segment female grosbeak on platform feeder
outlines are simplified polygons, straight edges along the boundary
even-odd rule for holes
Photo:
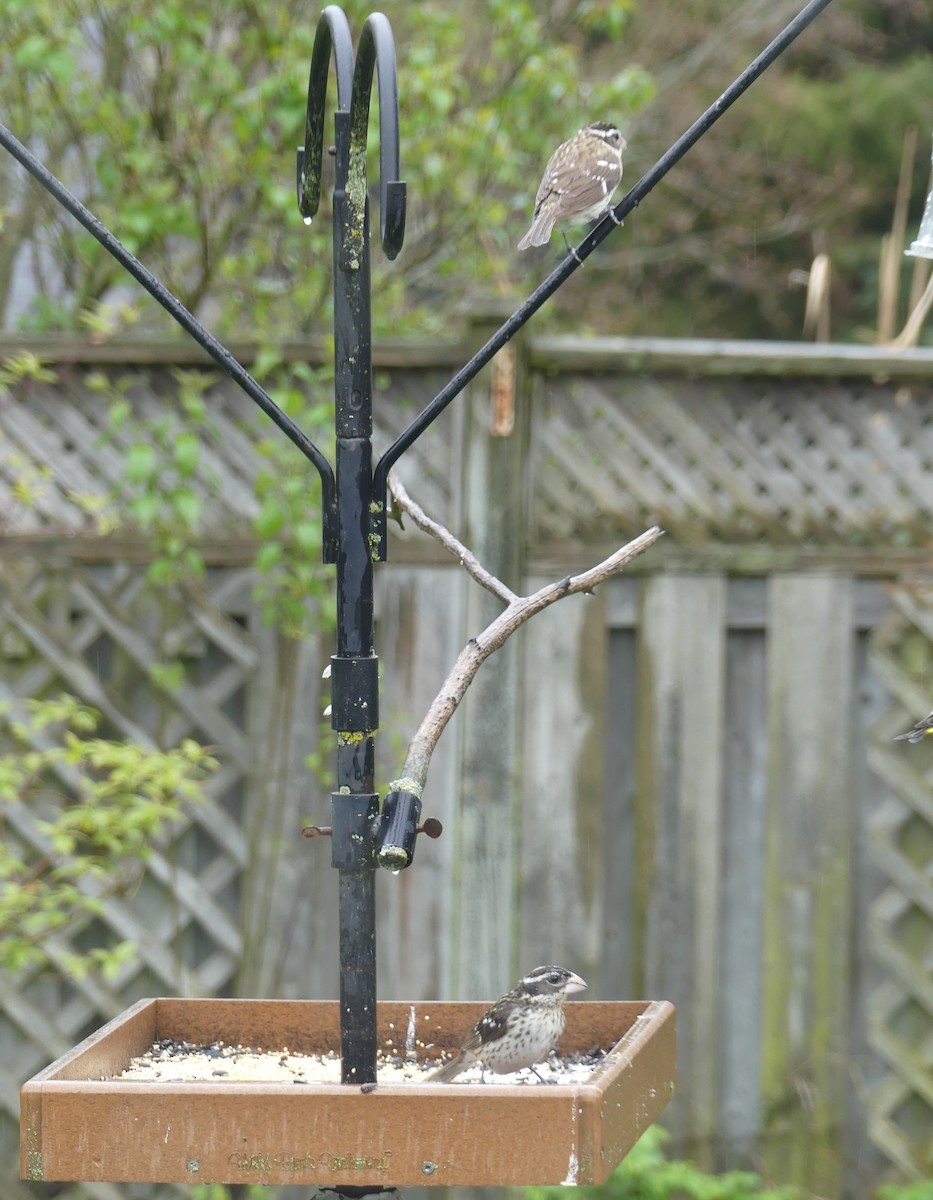
[[[521,979],[512,990],[493,1004],[475,1025],[469,1037],[455,1057],[428,1077],[428,1081],[447,1082],[476,1063],[497,1073],[514,1072],[544,1060],[560,1039],[565,1025],[564,1002],[568,994],[587,989],[585,981],[567,969],[557,966],[539,966]]]

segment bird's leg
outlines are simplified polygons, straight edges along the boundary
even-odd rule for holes
[[[583,261],[576,252],[575,248],[571,246],[567,237],[563,230],[561,232],[567,252],[574,258],[578,265],[583,266]]]
[[[540,1083],[546,1084],[547,1082],[539,1073],[534,1065],[529,1068],[536,1076]]]

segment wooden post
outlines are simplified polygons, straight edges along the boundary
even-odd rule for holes
[[[642,637],[638,661],[636,817],[635,958],[645,974],[635,980],[636,989],[668,995],[681,1007],[678,1054],[681,1072],[691,1080],[689,1112],[680,1104],[671,1113],[673,1131],[697,1139],[690,1149],[704,1165],[712,1165],[710,1150],[716,1139],[719,1063],[718,1001],[722,832],[721,747],[724,739],[726,590],[724,577],[716,572],[704,577],[668,573],[650,577],[642,591]]]
[[[768,685],[769,689],[768,794],[763,958],[762,1086],[764,1155],[767,1174],[825,1196],[838,1195],[843,1180],[842,1126],[851,1079],[846,1061],[849,1006],[849,915],[851,866],[850,781],[853,665],[851,585],[846,578],[824,574],[774,577],[769,585]]]

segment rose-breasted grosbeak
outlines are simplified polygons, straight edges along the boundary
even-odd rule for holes
[[[608,208],[611,198],[622,178],[622,154],[627,144],[619,130],[607,122],[595,122],[586,126],[570,139],[559,146],[550,159],[537,192],[532,226],[518,244],[519,250],[547,244],[558,219],[580,224],[593,220]]]
[[[912,743],[916,743],[922,740],[926,735],[933,735],[933,711],[926,718],[918,722],[909,730],[895,737],[894,740],[907,740]]]
[[[476,1063],[497,1073],[509,1073],[541,1062],[557,1044],[564,1030],[565,1020],[563,1005],[568,994],[586,989],[585,981],[567,969],[557,966],[539,966],[530,972],[508,993],[492,1005],[475,1025],[470,1035],[456,1056],[428,1077],[429,1081],[446,1082]]]

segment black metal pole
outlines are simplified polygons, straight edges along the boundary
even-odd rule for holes
[[[337,735],[337,790],[332,796],[334,865],[339,869],[339,940],[342,1082],[375,1082],[376,1044],[375,860],[373,836],[379,801],[374,791],[374,732],[378,725],[378,664],[373,645],[373,567],[369,539],[372,486],[372,384],[368,205],[364,205],[361,228],[352,231],[346,188],[349,151],[349,113],[336,113],[337,179],[333,201],[336,466],[337,500],[337,651],[332,660],[332,723]],[[353,232],[353,258],[347,254]]]
[[[339,946],[342,1082],[364,1084],[376,1082],[376,968],[375,905],[376,836],[379,829],[379,799],[374,790],[374,735],[378,725],[378,660],[373,647],[373,551],[371,542],[372,470],[372,389],[370,227],[366,180],[367,127],[374,70],[379,71],[381,168],[381,241],[388,258],[396,257],[404,236],[405,184],[398,180],[398,104],[394,45],[388,20],[373,13],[363,27],[354,65],[346,16],[334,5],[323,12],[313,50],[304,146],[298,157],[298,199],[300,211],[310,221],[319,205],[327,70],[332,49],[337,73],[338,108],[335,117],[336,174],[333,207],[336,479],[337,648],[331,661],[332,724],[337,736],[337,789],[332,795],[332,862],[339,872]]]

